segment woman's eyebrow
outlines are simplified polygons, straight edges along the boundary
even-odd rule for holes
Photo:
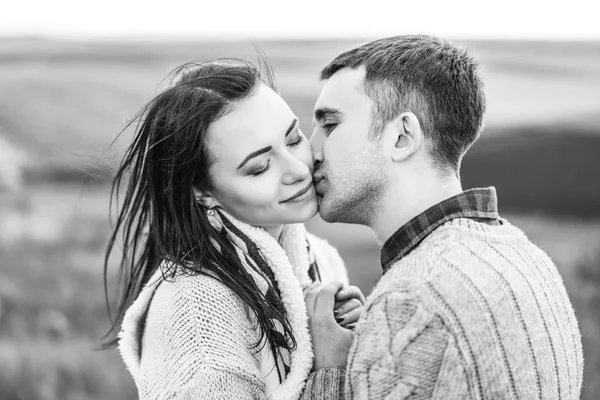
[[[272,146],[267,146],[267,147],[260,149],[249,154],[240,164],[237,168],[236,170],[238,170],[244,166],[247,162],[253,158],[270,151],[272,150]]]
[[[285,134],[285,137],[287,137],[292,131],[297,124],[298,123],[298,119],[296,118],[294,118],[292,122],[288,128]]]

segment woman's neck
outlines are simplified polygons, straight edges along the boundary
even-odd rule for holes
[[[278,241],[279,241],[279,239],[283,230],[283,225],[276,225],[274,226],[267,226],[263,227],[266,231]]]

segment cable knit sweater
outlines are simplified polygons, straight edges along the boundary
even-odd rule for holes
[[[560,275],[548,256],[528,240],[522,232],[503,219],[500,225],[490,225],[464,218],[458,218],[445,223],[431,233],[410,253],[392,265],[369,296],[356,330],[356,338],[350,350],[345,378],[345,398],[353,399],[579,399],[582,381],[583,363],[581,339],[576,318]],[[343,398],[343,391],[334,389],[343,385],[344,370],[323,370],[311,375],[307,388],[305,399],[320,399],[326,394],[330,399]]]
[[[291,367],[286,379],[280,384],[275,366],[275,359],[268,344],[257,349],[252,348],[258,339],[256,322],[249,319],[247,309],[239,297],[222,283],[209,276],[178,276],[172,281],[162,281],[159,270],[125,314],[119,346],[123,358],[136,383],[140,399],[295,399],[300,396],[312,366],[313,354],[307,324],[307,316],[301,287],[310,283],[306,240],[308,240],[319,267],[322,283],[334,280],[347,283],[347,274],[342,260],[336,250],[326,242],[306,232],[303,225],[289,225],[285,227],[280,240],[281,245],[263,229],[252,227],[230,218],[233,223],[255,243],[273,271],[289,321],[297,342],[297,348],[291,352]]]

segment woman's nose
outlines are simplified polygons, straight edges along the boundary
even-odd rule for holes
[[[294,156],[290,155],[288,158],[288,160],[283,178],[283,183],[288,185],[296,183],[299,181],[303,181],[309,178],[311,173],[309,167],[306,163],[299,159]]]

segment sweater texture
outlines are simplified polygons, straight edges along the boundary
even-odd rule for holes
[[[356,331],[356,337],[349,354],[345,386],[346,399],[578,399],[581,391],[583,364],[581,339],[576,317],[562,280],[553,262],[519,230],[503,219],[493,225],[466,218],[456,218],[444,223],[432,232],[411,252],[391,265],[368,298]]]
[[[325,283],[334,280],[347,284],[347,274],[342,260],[336,250],[323,240],[309,234],[301,224],[286,225],[278,242],[263,229],[250,226],[226,214],[228,221],[254,243],[271,270],[297,343],[296,348],[290,351],[287,360],[281,360],[281,355],[275,356],[268,345],[254,346],[260,342],[256,322],[239,296],[215,278],[205,274],[193,276],[180,275],[168,280],[163,279],[160,270],[155,274],[126,313],[121,331],[119,346],[123,359],[134,379],[141,399],[297,399],[301,395],[312,366],[313,357],[302,288],[312,282],[309,272],[311,262],[316,260],[321,281]],[[290,368],[282,382],[276,366],[284,361]],[[265,286],[263,278],[253,270],[248,270],[260,288]],[[307,248],[307,241],[314,257],[312,261]]]

